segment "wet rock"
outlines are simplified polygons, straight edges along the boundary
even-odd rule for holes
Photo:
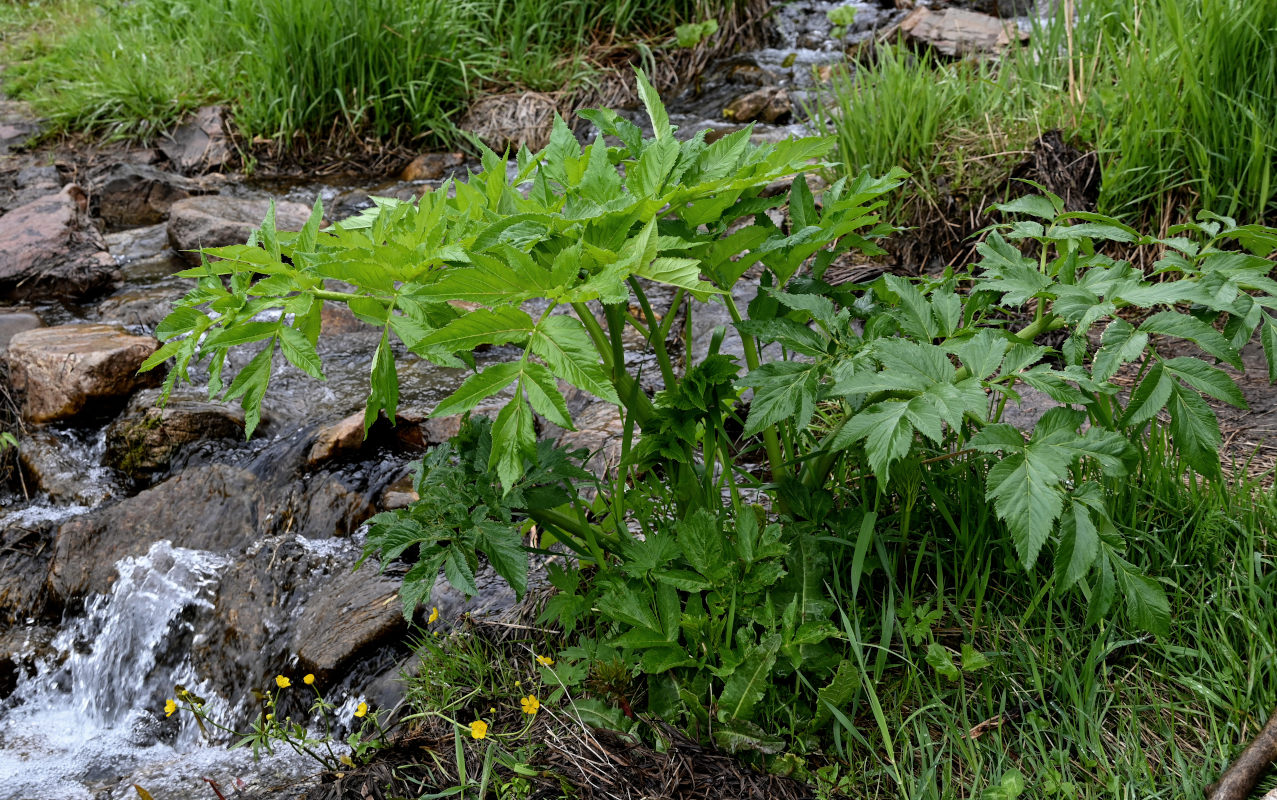
[[[114,401],[124,399],[139,389],[157,385],[163,378],[161,370],[137,374],[139,367],[159,346],[158,341],[150,337],[131,335],[116,326],[89,324],[85,325],[65,325],[26,331],[15,335],[10,341],[8,355],[11,383],[21,399],[23,416],[28,422],[41,423],[70,418],[86,412],[99,414]]]
[[[234,148],[226,127],[226,110],[218,105],[199,109],[191,119],[178,126],[159,147],[178,171],[185,173],[199,173],[217,169],[230,163],[234,156]]]
[[[221,464],[193,467],[128,499],[66,522],[57,530],[48,576],[48,589],[55,598],[70,599],[107,591],[116,577],[115,564],[121,558],[145,554],[152,543],[164,538],[176,546],[238,556],[264,537],[285,532],[317,540],[347,536],[374,512],[370,501],[362,492],[329,475],[300,480],[286,477],[298,465],[273,452],[264,456],[275,472],[266,479],[247,469]]]
[[[413,474],[406,474],[389,485],[382,493],[377,504],[383,510],[393,510],[407,507],[421,498],[414,489],[415,481]]]
[[[765,87],[734,99],[723,111],[723,117],[738,122],[761,121],[771,124],[789,116],[792,111],[792,104],[786,91],[778,87]]]
[[[173,394],[164,407],[158,407],[159,390],[146,390],[133,397],[123,415],[108,427],[106,438],[106,461],[134,479],[143,479],[167,469],[174,456],[186,445],[198,441],[223,438],[242,438],[245,425],[244,412],[237,406],[206,401],[203,396],[192,393]]]
[[[64,181],[61,173],[56,166],[47,165],[43,166],[29,166],[11,173],[0,173],[0,214],[21,206],[51,194],[55,194],[62,188]]]
[[[104,299],[90,312],[97,321],[108,324],[112,323],[137,328],[152,330],[171,312],[174,302],[183,296],[187,287],[180,285],[145,286],[120,292]]]
[[[320,429],[307,457],[307,466],[312,468],[322,463],[341,456],[348,456],[358,452],[364,445],[364,413],[360,411]]]
[[[305,672],[312,672],[322,679],[334,674],[370,648],[392,637],[399,637],[407,628],[398,594],[400,580],[376,573],[375,565],[367,564],[356,572],[340,571],[318,592],[313,595],[300,616],[292,626],[294,632],[291,649],[297,656],[299,669]]]
[[[1037,0],[985,0],[975,6],[979,10],[1003,19],[1028,16],[1036,12],[1038,5]]]
[[[167,225],[162,222],[151,226],[106,233],[104,239],[111,255],[119,262],[130,262],[153,257],[161,254],[169,248]],[[129,279],[126,273],[125,280]]]
[[[38,621],[57,621],[58,608],[51,600],[45,581],[51,556],[52,531],[47,523],[33,525],[11,524],[0,526],[0,625],[23,625],[30,619]]]
[[[254,229],[260,226],[269,210],[270,202],[268,198],[254,199],[209,195],[191,197],[177,201],[171,206],[168,227],[169,240],[173,248],[191,263],[199,263],[199,254],[190,251],[202,247],[215,247],[244,243]],[[312,209],[302,204],[288,201],[276,201],[276,228],[282,231],[299,231],[309,218]]]
[[[199,186],[188,178],[147,165],[126,163],[112,166],[94,182],[92,207],[107,225],[118,228],[153,225],[164,220],[174,202],[201,192]]]
[[[321,332],[325,335],[336,335],[357,332],[367,330],[369,326],[358,319],[344,303],[326,302],[321,310]]]
[[[56,631],[51,626],[22,624],[0,630],[0,701],[9,697],[21,679],[29,678],[35,674],[38,660],[47,656],[52,650],[51,643]]]
[[[1027,39],[1027,34],[1021,33],[1014,22],[1006,22],[995,17],[964,9],[948,8],[939,11],[920,6],[909,13],[900,23],[900,29],[913,42],[931,47],[947,56],[992,55],[999,53],[1013,41]]]
[[[10,341],[14,336],[20,333],[42,327],[44,323],[39,316],[31,312],[15,311],[0,311],[0,354],[4,353],[7,349]]]
[[[573,449],[582,448],[593,454],[584,466],[587,470],[600,477],[606,474],[620,463],[622,448],[623,422],[618,408],[607,402],[596,402],[575,414],[573,420],[578,430],[563,432],[557,439],[559,445]]]
[[[48,195],[14,209],[0,218],[0,294],[15,298],[58,296],[80,297],[101,290],[115,279],[115,264],[107,252],[102,236],[90,221],[87,212],[87,197],[80,187],[70,184],[57,193]]]
[[[112,497],[111,487],[98,482],[85,480],[85,471],[93,465],[86,464],[56,436],[46,431],[37,430],[21,438],[18,450],[19,460],[28,488],[45,494],[52,502],[95,506]]]
[[[404,181],[432,181],[441,180],[450,175],[464,163],[464,156],[460,153],[427,153],[418,156],[404,168],[400,175],[400,179]]]
[[[532,152],[544,148],[548,143],[557,106],[553,96],[534,92],[488,95],[481,98],[470,107],[458,125],[460,130],[475,134],[487,146],[499,153],[508,150],[512,153],[525,144]]]
[[[55,597],[65,600],[108,591],[117,576],[114,564],[123,557],[144,555],[154,541],[167,538],[174,546],[222,552],[241,552],[256,539],[262,522],[264,499],[261,484],[249,471],[225,465],[212,465],[191,469],[133,497],[62,524],[57,530],[48,575],[48,590]]]

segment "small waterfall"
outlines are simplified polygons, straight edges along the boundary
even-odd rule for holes
[[[92,599],[79,619],[69,622],[53,642],[54,652],[42,658],[37,674],[22,682],[0,708],[0,798],[89,798],[89,788],[107,785],[152,762],[173,760],[178,750],[194,745],[198,734],[188,713],[167,720],[162,711],[164,699],[173,695],[173,685],[186,679],[188,688],[199,691],[186,655],[194,637],[196,615],[209,608],[225,559],[206,552],[173,547],[168,541],[159,541],[143,556],[122,559],[117,565],[119,577],[109,594]],[[215,713],[220,702],[206,694]]]

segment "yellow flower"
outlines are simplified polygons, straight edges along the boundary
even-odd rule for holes
[[[303,679],[304,684],[309,685],[313,685],[315,681],[315,678],[313,674],[306,674]]]
[[[177,709],[176,702],[172,699],[167,699],[164,708],[166,716],[171,716]]]
[[[277,675],[275,682],[279,688],[288,688],[292,685],[290,679],[282,675]]]
[[[480,740],[486,737],[488,730],[488,726],[486,722],[478,720],[471,724],[470,728],[470,732],[473,739]]]
[[[551,658],[547,656],[536,655],[535,658],[538,663],[544,666],[549,667],[554,665],[555,661]]]
[[[437,607],[432,607],[432,609],[428,619],[428,624],[432,624],[439,619],[439,611]]]
[[[368,706],[366,702],[360,702],[355,712],[354,711],[354,716],[360,718],[366,716],[368,710]]]
[[[537,713],[540,707],[539,699],[533,695],[529,695],[520,699],[522,710],[525,714],[534,715]]]
[[[271,713],[267,713],[264,718],[268,721],[273,720],[275,714]]]
[[[521,681],[517,680],[513,683],[516,688],[521,686]]]

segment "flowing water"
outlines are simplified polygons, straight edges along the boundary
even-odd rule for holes
[[[15,691],[0,707],[0,798],[91,798],[96,790],[113,788],[122,777],[155,766],[180,764],[182,771],[211,774],[233,787],[236,769],[252,768],[241,758],[226,758],[223,750],[206,751],[193,717],[182,712],[167,719],[160,709],[179,683],[208,700],[208,713],[215,718],[227,714],[227,702],[194,674],[188,655],[199,615],[209,609],[220,571],[228,559],[211,553],[174,547],[159,540],[141,557],[122,559],[117,565],[119,576],[110,593],[89,599],[83,614],[62,629],[36,661],[35,675],[21,679]],[[288,759],[275,767],[295,772],[299,765]],[[177,797],[169,783],[168,791],[155,793],[157,799]],[[202,753],[203,758],[181,758],[190,753]],[[212,797],[206,786],[197,796]]]

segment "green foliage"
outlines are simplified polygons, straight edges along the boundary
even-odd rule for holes
[[[684,48],[693,48],[716,33],[719,28],[718,21],[712,18],[699,22],[680,25],[675,28],[675,38],[678,46]]]
[[[231,105],[237,127],[248,139],[268,136],[289,147],[297,137],[379,138],[406,141],[429,137],[439,144],[458,144],[454,120],[465,109],[478,83],[541,91],[558,91],[585,86],[594,70],[583,45],[602,36],[634,40],[667,37],[680,21],[704,17],[707,9],[687,0],[526,0],[447,3],[436,0],[331,0],[319,4],[298,0],[52,0],[9,12],[31,35],[12,39],[0,30],[7,92],[32,102],[54,131],[90,130],[116,137],[153,137],[200,105],[216,102]],[[697,23],[707,36],[716,20]]]

